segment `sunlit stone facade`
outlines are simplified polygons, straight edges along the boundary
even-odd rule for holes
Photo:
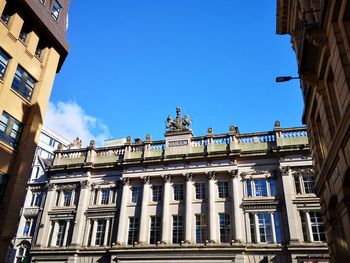
[[[36,244],[32,252],[32,262],[46,262],[50,260],[59,262],[328,262],[328,251],[320,211],[319,200],[313,192],[314,179],[306,129],[300,128],[281,129],[277,122],[274,131],[242,134],[233,125],[227,134],[213,134],[210,128],[206,136],[194,137],[189,129],[175,130],[170,127],[165,134],[165,140],[153,142],[148,134],[144,142],[139,139],[133,144],[130,137],[123,145],[96,148],[93,141],[86,149],[56,151],[54,162],[49,171],[48,193]]]

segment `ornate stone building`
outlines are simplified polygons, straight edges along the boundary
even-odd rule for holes
[[[4,262],[12,238],[16,231],[17,220],[25,193],[26,186],[46,110],[55,76],[64,62],[69,48],[66,40],[67,20],[67,14],[70,0],[0,0],[0,227],[0,249],[0,262]]]
[[[205,136],[194,137],[191,131],[189,117],[182,119],[178,108],[176,120],[169,118],[164,140],[154,142],[148,134],[145,141],[138,139],[133,143],[129,136],[123,145],[96,148],[94,142],[84,149],[56,151],[53,164],[49,170],[48,192],[36,243],[32,251],[32,262],[38,262],[201,262],[329,262],[319,202],[313,191],[314,177],[305,127],[282,129],[277,121],[273,131],[241,134],[236,126],[231,126],[227,134],[214,134],[210,128]]]
[[[350,258],[350,128],[350,16],[350,1],[346,0],[277,0],[277,34],[291,34],[292,46],[296,54],[301,82],[301,86],[305,104],[303,116],[303,122],[307,124],[309,133],[311,154],[313,159],[316,179],[316,193],[320,197],[328,244],[330,248],[330,255],[334,262],[348,262]]]

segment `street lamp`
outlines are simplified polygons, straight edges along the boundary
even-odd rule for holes
[[[300,77],[283,76],[278,76],[280,77],[276,77],[276,82],[284,82],[294,79],[300,79]]]

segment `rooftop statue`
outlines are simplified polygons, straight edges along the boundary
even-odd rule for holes
[[[177,132],[186,131],[190,130],[190,125],[191,127],[192,123],[188,115],[184,115],[183,119],[182,117],[181,119],[181,109],[182,108],[178,107],[176,109],[176,116],[175,120],[172,120],[172,118],[169,114],[167,118],[166,130],[167,134],[169,132]]]

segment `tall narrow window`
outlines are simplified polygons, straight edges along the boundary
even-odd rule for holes
[[[251,235],[251,241],[252,243],[256,243],[257,242],[255,228],[255,223],[254,214],[250,213],[249,214],[250,229]]]
[[[4,11],[3,9],[3,13],[2,13],[0,18],[3,22],[4,23],[7,25],[9,24],[10,18],[11,15],[9,10],[8,5],[6,5]]]
[[[9,56],[4,52],[0,49],[0,79],[3,80],[4,78],[4,77],[8,63],[9,59]]]
[[[18,39],[25,43],[26,42],[27,36],[30,31],[26,23],[24,23],[19,34],[19,35]]]
[[[156,244],[159,240],[160,242],[161,236],[160,238],[161,232],[161,218],[156,216],[151,216],[150,236],[150,244]]]
[[[58,1],[54,1],[53,4],[51,12],[51,16],[52,16],[54,20],[58,21],[62,8],[60,4],[59,5]]]
[[[28,236],[30,231],[31,222],[30,220],[26,220],[24,227],[23,234],[24,236]]]
[[[174,200],[183,200],[184,191],[183,190],[183,184],[174,184],[173,189],[174,187]]]
[[[230,242],[231,226],[230,215],[228,214],[221,213],[219,214],[220,230],[220,242],[223,243],[228,243]]]
[[[207,234],[206,219],[206,215],[204,214],[197,214],[196,217],[196,243],[205,243],[207,239]]]
[[[229,191],[228,182],[226,181],[220,181],[219,180],[218,185],[219,198],[225,198],[229,196]]]
[[[56,246],[61,246],[59,247],[63,246],[64,237],[66,229],[66,221],[61,220],[59,221],[58,222],[58,228],[56,242]]]
[[[281,243],[281,231],[280,226],[279,213],[277,212],[276,211],[273,215],[275,228],[276,238],[277,243]]]
[[[98,220],[97,223],[96,237],[95,241],[95,245],[98,246],[102,246],[104,244],[104,240],[106,229],[106,220]]]
[[[308,226],[306,217],[305,212],[300,212],[301,222],[302,226],[303,236],[304,241],[310,241],[308,237]]]
[[[260,241],[261,242],[271,243],[273,241],[272,238],[271,218],[269,213],[259,213],[258,216],[259,229]]]
[[[7,113],[3,111],[0,121],[0,140],[4,141],[14,147],[18,147],[17,146],[22,128],[22,126],[20,122]]]
[[[63,206],[70,206],[71,204],[72,195],[72,191],[70,190],[65,190],[64,193],[64,199]]]
[[[303,180],[305,192],[306,194],[310,194],[314,193],[315,177],[313,176],[303,176]]]
[[[254,180],[255,190],[255,195],[258,196],[267,196],[268,194],[267,195],[267,190],[266,179],[256,179]]]
[[[247,195],[248,197],[252,197],[252,185],[251,187],[252,182],[249,178],[248,180],[246,180],[247,191]]]
[[[162,186],[160,185],[154,185],[152,188],[152,201],[155,202],[160,202],[162,199],[163,192],[162,190]]]
[[[182,216],[178,215],[174,215],[173,218],[173,229],[172,233],[173,233],[172,239],[172,243],[175,244],[180,244],[183,239],[183,221]]]
[[[138,241],[139,233],[139,218],[135,217],[130,217],[129,220],[128,238],[128,244],[131,245]]]
[[[195,185],[196,195],[196,199],[198,200],[202,200],[206,198],[206,192],[205,183],[196,183]]]
[[[312,232],[313,241],[326,241],[324,228],[323,224],[322,215],[320,212],[309,212],[310,217],[310,221]]]
[[[103,205],[109,204],[110,193],[110,189],[102,189],[101,192],[102,192],[101,203]]]
[[[22,97],[29,101],[31,100],[32,96],[35,86],[35,82],[33,78],[20,66],[18,66],[12,84],[12,89],[17,91]]]
[[[132,186],[132,203],[139,204],[141,203],[142,197],[142,188],[138,186],[134,186],[133,188]]]

